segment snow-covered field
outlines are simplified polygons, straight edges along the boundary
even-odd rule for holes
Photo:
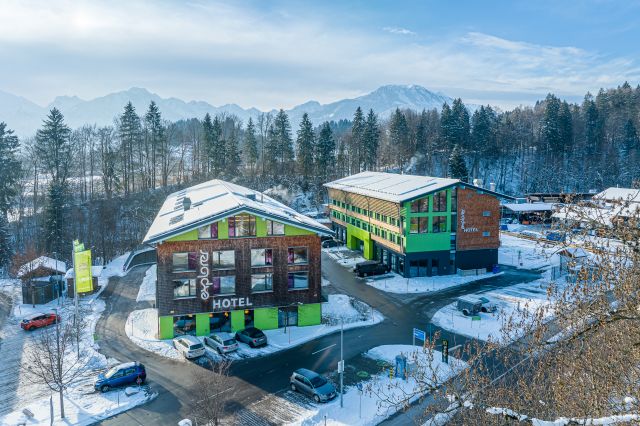
[[[399,378],[389,378],[388,374],[384,373],[376,376],[363,384],[362,396],[356,386],[347,389],[343,398],[344,407],[340,408],[339,397],[326,404],[313,404],[304,417],[290,424],[307,426],[323,424],[332,425],[376,425],[402,408],[402,405],[390,405],[380,400],[380,394],[392,400],[400,400],[405,393],[417,393],[411,400],[415,400],[422,396],[424,387],[419,385],[412,376],[406,381]],[[433,359],[430,363],[428,354],[421,349],[408,345],[387,345],[372,348],[365,355],[373,359],[384,361],[393,365],[395,361],[395,356],[401,353],[405,354],[409,360],[416,359],[421,372],[425,378],[437,377],[437,382],[441,383],[454,376],[468,366],[463,361],[450,357],[448,365],[441,361],[442,353],[433,351]]]
[[[346,248],[345,246],[339,246],[330,248],[322,249],[325,253],[335,260],[340,264],[348,268],[353,268],[358,263],[362,262],[366,260],[360,252]]]
[[[383,320],[383,316],[378,312],[362,302],[352,299],[345,295],[329,295],[328,302],[322,304],[323,325],[301,327],[293,326],[285,328],[264,331],[269,343],[264,347],[254,349],[243,343],[239,343],[240,349],[224,356],[230,359],[239,359],[262,356],[294,347],[314,339],[340,330],[340,321],[344,320],[344,329],[355,328],[377,324]],[[171,339],[163,340],[157,339],[157,309],[150,308],[131,312],[127,320],[125,330],[128,337],[136,344],[144,349],[165,357],[180,360],[184,358],[173,348]],[[207,353],[210,358],[217,359],[221,356],[207,346]]]
[[[395,273],[386,274],[386,275],[367,279],[366,283],[371,286],[383,291],[400,294],[406,294],[408,293],[415,294],[441,291],[450,288],[470,283],[476,281],[490,278],[503,274],[501,273],[495,274],[490,272],[481,275],[465,276],[454,275],[427,277],[421,277],[405,278]]]
[[[501,243],[499,250],[499,264],[502,264],[527,269],[534,269],[552,266],[557,266],[559,263],[559,257],[554,254],[560,247],[513,236],[502,233],[500,237]]]
[[[156,295],[157,266],[154,264],[147,270],[140,287],[138,293],[136,300],[137,302],[146,301],[155,301]]]

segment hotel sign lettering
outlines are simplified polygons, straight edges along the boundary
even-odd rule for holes
[[[212,306],[213,310],[219,309],[240,308],[248,307],[253,306],[248,297],[231,297],[227,298],[223,298],[213,299]]]
[[[460,220],[461,230],[466,233],[477,232],[479,231],[479,229],[475,227],[466,227],[466,218],[465,213],[466,213],[465,209],[461,209],[460,214]]]
[[[209,277],[210,268],[209,267],[209,252],[202,250],[200,250],[198,274],[197,278],[201,289],[200,295],[201,299],[205,301],[209,299],[210,296],[209,291],[211,284]]]

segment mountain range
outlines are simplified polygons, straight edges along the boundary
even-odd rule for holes
[[[165,119],[172,121],[193,118],[202,118],[207,113],[213,115],[221,113],[234,114],[245,122],[251,117],[255,119],[263,112],[255,108],[245,109],[235,104],[228,104],[217,107],[203,101],[186,101],[176,98],[164,98],[143,88],[132,88],[125,91],[116,92],[89,100],[84,100],[76,96],[57,96],[52,103],[44,107],[36,104],[23,97],[0,91],[0,122],[3,121],[21,137],[33,136],[51,108],[56,107],[62,112],[68,125],[74,128],[87,124],[105,125],[113,123],[114,119],[121,114],[126,103],[131,101],[139,115],[143,115],[151,101],[155,101]],[[318,125],[325,121],[347,119],[351,119],[357,107],[361,107],[365,113],[371,108],[382,118],[386,118],[397,108],[408,108],[416,110],[439,108],[446,102],[451,103],[452,99],[444,94],[436,93],[417,85],[385,85],[367,94],[351,99],[345,99],[323,105],[316,101],[310,101],[287,110],[294,130],[304,113],[308,113],[313,124]]]

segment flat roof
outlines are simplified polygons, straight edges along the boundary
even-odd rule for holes
[[[553,211],[554,207],[554,203],[506,203],[501,205],[514,212],[523,212],[546,211]]]
[[[414,175],[366,171],[324,184],[325,187],[397,203],[411,200],[449,187],[458,184],[473,188],[501,197],[513,199],[514,198],[487,189],[474,186],[457,179],[444,178]]]

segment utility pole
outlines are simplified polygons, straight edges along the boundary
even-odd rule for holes
[[[344,370],[343,347],[343,324],[344,320],[345,319],[341,318],[341,331],[340,340],[341,344],[340,349],[340,360],[341,358],[340,364],[341,368],[340,369],[340,407],[343,408],[343,382]]]

